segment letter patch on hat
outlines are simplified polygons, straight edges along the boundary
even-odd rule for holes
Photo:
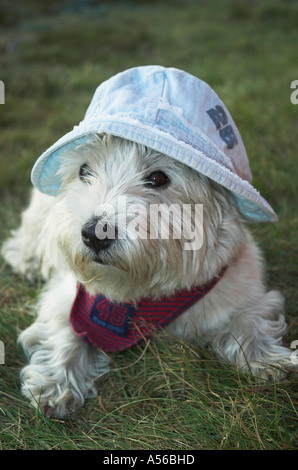
[[[221,138],[227,145],[227,149],[232,149],[238,142],[235,134],[231,125],[227,125],[228,123],[228,118],[224,110],[220,105],[216,105],[215,108],[211,108],[206,111],[211,118],[215,125],[217,130],[219,130],[219,134]]]
[[[91,318],[93,321],[101,326],[110,330],[121,336],[126,336],[130,325],[130,322],[136,310],[132,305],[126,304],[115,304],[111,302],[106,298],[102,295],[98,295],[96,301],[93,306],[91,312]]]

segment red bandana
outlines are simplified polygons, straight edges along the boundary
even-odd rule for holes
[[[145,338],[151,336],[156,328],[164,327],[202,298],[216,285],[223,275],[226,269],[225,267],[217,277],[203,286],[181,291],[170,297],[164,297],[158,300],[152,300],[149,298],[142,299],[136,306],[132,303],[125,303],[117,304],[111,302],[101,294],[90,296],[83,286],[79,285],[76,297],[71,310],[70,319],[70,323],[74,332],[79,338],[93,346],[107,352],[121,351],[129,347],[138,343]]]

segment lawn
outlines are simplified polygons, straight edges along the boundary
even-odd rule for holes
[[[298,187],[297,140],[298,106],[291,102],[291,82],[298,79],[298,5],[296,1],[218,0],[119,1],[79,0],[40,2],[36,0],[18,1],[1,0],[0,5],[0,79],[5,83],[5,104],[0,104],[0,199],[0,241],[19,223],[21,210],[26,206],[30,193],[30,172],[36,157],[81,120],[97,85],[117,72],[137,65],[156,64],[181,68],[208,82],[225,102],[240,129],[249,157],[255,185],[274,208],[280,219],[278,223],[254,225],[250,227],[266,256],[268,285],[283,292],[286,299],[285,313],[290,328],[284,342],[289,346],[298,338],[297,308],[298,304],[297,280],[298,270]],[[67,420],[47,419],[32,409],[20,394],[19,372],[26,360],[16,341],[18,333],[33,321],[35,299],[43,286],[31,285],[15,274],[0,260],[0,340],[5,344],[5,364],[0,364],[0,449],[30,449],[183,450],[218,449],[281,450],[298,448],[298,414],[297,377],[291,376],[283,383],[259,383],[221,363],[211,353],[181,342],[167,342],[161,337],[147,343],[145,355],[143,344],[114,357],[113,371],[102,379],[98,397],[87,402],[85,407]]]

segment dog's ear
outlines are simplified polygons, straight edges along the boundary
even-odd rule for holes
[[[243,211],[239,202],[239,198],[235,196],[235,194],[228,190],[226,190],[226,197],[229,201],[231,205],[234,209],[237,214],[238,220],[239,218],[239,223],[247,224],[251,224],[253,221],[249,218],[250,217],[245,215],[245,211]]]
[[[242,223],[246,224],[247,223],[252,223],[251,219],[245,216],[245,211],[241,205],[241,199],[232,192],[226,188],[217,183],[210,179],[202,176],[202,177],[207,179],[209,184],[212,189],[212,193],[217,196],[216,197],[220,204],[223,214],[228,214],[230,218],[232,214],[238,219],[239,225]],[[246,199],[244,202],[246,203]]]

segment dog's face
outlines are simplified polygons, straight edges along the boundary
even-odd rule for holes
[[[195,171],[169,157],[162,155],[144,147],[122,139],[104,135],[93,139],[89,144],[78,149],[63,160],[60,171],[63,184],[52,210],[47,218],[42,236],[51,246],[50,251],[53,256],[53,245],[56,244],[79,281],[83,283],[91,294],[101,292],[114,301],[132,301],[143,296],[154,296],[170,294],[176,289],[188,287],[204,282],[214,274],[233,253],[241,237],[238,213],[228,192]],[[231,229],[234,224],[239,230]]]

